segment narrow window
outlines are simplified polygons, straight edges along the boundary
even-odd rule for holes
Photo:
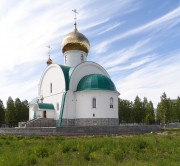
[[[111,96],[110,101],[110,108],[113,108],[113,98]]]
[[[44,118],[48,117],[46,115],[46,111],[47,110],[43,111],[43,118]]]
[[[81,61],[84,61],[84,57],[82,53],[81,56]]]
[[[92,101],[92,108],[96,108],[96,98],[93,98]]]
[[[50,83],[50,93],[52,93],[52,83]]]
[[[57,103],[57,110],[59,110],[59,103]]]
[[[67,56],[65,56],[65,65],[67,62]]]

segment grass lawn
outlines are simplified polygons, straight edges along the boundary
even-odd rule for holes
[[[0,135],[0,166],[32,166],[30,165],[44,166],[75,165],[104,165],[111,166],[124,165],[131,166],[135,165],[140,166],[156,166],[154,165],[163,166],[180,166],[180,129],[167,129],[159,133],[155,133],[142,135],[130,136],[108,136],[66,137],[28,137],[18,136]]]

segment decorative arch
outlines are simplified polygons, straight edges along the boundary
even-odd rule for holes
[[[67,89],[69,86],[69,80],[67,80],[66,75],[68,74],[65,74],[61,66],[57,64],[52,64],[48,66],[43,73],[40,79],[39,84],[38,90],[38,94],[41,95],[40,92],[41,94],[40,90],[41,92],[42,86],[41,88],[43,80],[44,79],[47,72],[53,68],[56,68],[60,75],[64,78],[64,82],[62,82],[62,84],[64,87],[64,89]]]
[[[84,62],[73,68],[73,69],[74,70],[70,69],[70,78],[69,89],[73,91],[76,91],[77,87],[78,84],[81,79],[85,76],[91,74],[100,74],[105,76],[109,78],[110,78],[109,74],[107,72],[103,67],[98,64],[94,62],[88,62],[90,61],[86,62],[88,61]]]

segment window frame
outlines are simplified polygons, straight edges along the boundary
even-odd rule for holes
[[[115,107],[113,105],[113,97],[110,97],[110,108],[111,108]]]
[[[52,81],[50,84],[50,93],[52,93]]]
[[[85,61],[84,60],[84,56],[85,55],[81,54],[81,62]]]
[[[92,108],[96,108],[97,104],[96,99],[94,96],[92,99]]]

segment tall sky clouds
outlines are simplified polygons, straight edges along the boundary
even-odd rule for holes
[[[112,79],[115,83],[119,92],[121,93],[120,97],[124,99],[133,100],[137,94],[142,98],[145,96],[155,104],[156,106],[160,99],[161,94],[165,91],[170,98],[177,98],[180,93],[180,0],[153,0],[149,1],[139,0],[115,0],[111,1],[107,0],[89,0],[85,1],[81,0],[62,1],[56,0],[39,0],[35,1],[29,0],[16,0],[10,1],[4,0],[0,0],[0,55],[1,59],[0,72],[0,99],[6,102],[8,96],[17,97],[30,100],[37,96],[38,83],[42,73],[46,66],[46,61],[48,57],[48,50],[46,46],[50,44],[52,48],[51,58],[54,63],[63,63],[63,58],[60,47],[63,36],[73,30],[73,21],[74,16],[72,10],[76,8],[79,12],[78,17],[78,30],[87,36],[91,45],[91,49],[88,58],[91,61],[95,61],[103,66],[110,74]]]

